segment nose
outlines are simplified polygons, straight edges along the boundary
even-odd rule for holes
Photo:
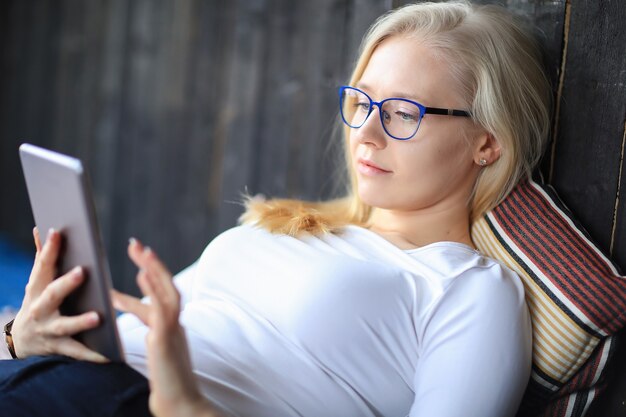
[[[387,136],[382,126],[380,118],[380,110],[378,106],[375,106],[361,127],[357,129],[353,129],[353,135],[358,142],[364,144],[368,144],[377,148],[385,148],[387,141]]]

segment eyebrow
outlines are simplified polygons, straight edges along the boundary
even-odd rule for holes
[[[421,103],[423,103],[422,99],[414,95],[407,94],[402,92],[394,92],[388,97],[391,98],[402,98],[412,100]],[[357,88],[368,91],[372,91],[372,88],[366,84],[361,82],[357,82],[355,86]]]

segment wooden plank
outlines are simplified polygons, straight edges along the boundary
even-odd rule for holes
[[[84,132],[89,111],[81,106],[80,99],[86,78],[90,76],[85,70],[86,58],[84,54],[86,50],[85,45],[86,38],[81,27],[87,18],[87,5],[83,2],[72,0],[64,0],[59,3],[59,24],[58,55],[56,69],[54,103],[52,117],[54,121],[54,125],[50,147],[56,150],[83,158],[87,155],[81,148],[90,142],[83,137],[79,139],[79,132]]]
[[[212,145],[209,163],[211,171],[207,192],[208,196],[209,212],[212,221],[210,225],[212,234],[216,234],[229,226],[221,226],[219,214],[222,209],[222,191],[224,179],[224,158],[231,120],[231,108],[225,104],[234,98],[229,98],[230,78],[232,74],[236,59],[235,55],[236,27],[238,12],[237,5],[230,1],[221,6],[219,25],[215,25],[215,31],[211,31],[209,35],[214,43],[218,41],[219,45],[213,48],[217,51],[216,56],[220,63],[215,74],[215,97],[219,102],[219,106],[214,109],[212,119],[213,124],[210,128]]]
[[[242,211],[241,206],[235,202],[240,201],[240,194],[251,181],[254,175],[253,167],[255,158],[258,121],[258,109],[262,102],[260,83],[266,47],[266,32],[268,5],[266,1],[254,2],[239,4],[234,30],[233,54],[231,58],[227,94],[224,98],[220,121],[226,127],[220,189],[221,200],[218,216],[218,229],[223,230],[233,226]]]
[[[388,11],[394,6],[394,2],[390,0],[354,0],[350,8],[346,17],[346,25],[348,34],[345,55],[348,61],[344,63],[346,69],[351,70],[356,61],[359,47],[362,39],[369,28],[379,16]]]
[[[380,2],[373,3],[358,2],[345,4],[342,9],[335,12],[331,9],[325,24],[327,28],[324,32],[324,37],[321,41],[323,45],[330,45],[319,59],[318,70],[323,77],[320,81],[321,89],[325,93],[320,95],[318,104],[319,110],[317,121],[318,150],[317,173],[318,180],[316,198],[326,199],[344,194],[342,179],[345,175],[343,124],[340,119],[339,112],[337,87],[347,84],[356,59],[358,46],[368,27],[378,16],[390,8],[390,2]]]
[[[597,2],[588,0],[572,3],[568,53],[565,70],[559,129],[556,145],[553,182],[563,199],[603,249],[608,252],[611,242],[617,185],[619,178],[620,160],[626,102],[626,81],[624,45],[626,41],[626,29],[622,23],[626,20],[626,10],[615,2]]]
[[[611,255],[618,264],[622,268],[622,272],[626,274],[626,168],[624,164],[624,157],[626,153],[626,115],[625,115],[620,154],[619,178],[613,225],[610,251]],[[626,68],[624,65],[622,68]]]
[[[119,257],[119,242],[113,243],[111,233],[119,220],[113,217],[115,190],[117,186],[115,179],[115,174],[119,168],[119,161],[118,148],[120,141],[122,110],[125,51],[128,33],[128,14],[129,4],[124,0],[111,0],[101,14],[103,30],[101,52],[101,74],[96,86],[98,105],[93,118],[94,120],[90,134],[92,143],[88,162],[90,169],[96,208],[104,241],[107,248],[107,253],[114,255],[111,263],[116,265]],[[119,281],[117,273],[119,267],[115,266],[115,278]]]
[[[291,100],[290,113],[284,119],[284,125],[289,135],[287,169],[287,193],[292,196],[308,199],[318,199],[319,161],[319,154],[321,143],[319,132],[319,100],[323,91],[319,79],[320,72],[319,63],[329,46],[325,41],[323,34],[327,27],[325,22],[332,6],[328,1],[315,2],[315,8],[311,7],[311,3],[301,5],[294,16],[294,29],[291,36],[290,63],[292,67],[291,82]]]
[[[152,238],[156,243],[154,248],[161,250],[163,259],[170,268],[180,271],[185,265],[180,261],[183,254],[189,251],[186,234],[194,227],[181,228],[181,223],[177,219],[185,216],[180,207],[179,202],[181,191],[185,189],[188,178],[185,171],[190,157],[200,150],[189,146],[189,107],[188,98],[193,81],[189,76],[191,62],[190,57],[196,52],[191,49],[192,29],[191,23],[195,4],[190,0],[174,2],[168,2],[167,17],[168,22],[164,42],[160,47],[164,49],[163,61],[156,64],[164,69],[157,81],[156,87],[159,92],[157,114],[157,138],[159,142],[160,162],[154,166],[151,176],[158,179],[158,191],[154,193],[150,210],[154,210],[154,221],[162,225],[159,230],[151,226]]]
[[[151,176],[152,166],[158,165],[158,148],[155,142],[156,132],[156,81],[158,68],[155,67],[161,45],[158,3],[147,0],[129,2],[128,17],[128,33],[124,57],[125,65],[123,74],[124,92],[121,103],[121,115],[116,154],[118,166],[114,173],[113,206],[110,214],[114,220],[110,232],[112,245],[109,252],[112,272],[116,286],[122,290],[137,293],[132,279],[136,269],[127,259],[122,243],[127,241],[128,237],[135,236],[143,239],[152,245],[150,228],[154,228],[152,208],[148,203],[152,195],[158,191],[158,179]]]
[[[0,140],[0,210],[0,230],[16,237],[20,235],[22,242],[27,242],[24,233],[20,233],[19,228],[15,228],[16,220],[23,225],[26,219],[33,223],[32,216],[25,202],[26,194],[25,186],[19,176],[19,163],[16,157],[18,141],[15,137],[17,122],[11,109],[16,108],[22,109],[22,100],[17,100],[19,88],[18,78],[25,75],[18,70],[18,63],[25,60],[25,50],[19,46],[24,45],[27,32],[18,30],[27,20],[28,10],[24,2],[2,2],[2,26],[0,30],[2,34],[2,48],[0,48],[0,93],[0,132],[2,136]]]
[[[178,244],[180,250],[171,267],[175,270],[197,259],[209,240],[214,236],[213,226],[216,213],[209,204],[209,186],[214,167],[211,163],[214,143],[213,132],[216,125],[216,115],[221,107],[224,86],[219,77],[221,66],[215,63],[221,63],[227,48],[222,44],[224,31],[228,30],[229,19],[226,14],[224,2],[214,2],[194,1],[189,19],[190,30],[189,47],[191,52],[187,58],[190,62],[188,66],[186,93],[187,109],[182,123],[188,127],[179,140],[184,140],[184,152],[179,169],[181,173],[178,193],[175,200],[178,206],[178,211],[174,221],[175,225],[172,237]]]
[[[298,108],[294,106],[294,97],[302,91],[302,77],[297,74],[298,69],[296,64],[298,53],[301,49],[306,49],[302,37],[303,29],[297,19],[304,7],[296,7],[288,1],[279,1],[272,4],[267,16],[266,39],[266,48],[263,59],[259,94],[263,99],[263,105],[259,107],[259,120],[257,134],[257,152],[254,170],[257,174],[248,185],[248,192],[252,194],[260,192],[267,196],[288,196],[288,166],[291,155],[289,151],[290,142],[302,141],[304,138],[294,137],[291,127]]]
[[[188,25],[188,33],[180,32],[179,39],[186,38],[185,44],[179,47],[188,49],[185,59],[188,63],[184,71],[185,82],[180,91],[184,109],[178,117],[180,125],[174,136],[169,138],[169,144],[179,150],[170,156],[177,159],[175,169],[177,173],[176,190],[170,190],[173,196],[167,207],[168,213],[162,212],[160,216],[169,216],[171,226],[167,235],[172,241],[166,245],[168,251],[174,243],[178,249],[172,256],[170,267],[176,271],[197,259],[211,236],[210,229],[211,217],[208,210],[207,195],[208,185],[211,168],[209,162],[211,155],[211,130],[214,123],[214,115],[219,105],[219,97],[215,96],[215,77],[218,67],[213,62],[217,57],[215,46],[222,10],[223,5],[212,2],[194,1],[186,5],[186,9],[175,18],[176,25]]]
[[[374,20],[391,8],[390,2],[360,0],[352,4],[344,30],[333,33],[327,30],[337,21],[333,14],[333,3],[321,7],[316,19],[310,21],[314,25],[309,34],[311,39],[305,62],[306,68],[310,69],[304,86],[302,107],[310,110],[304,113],[309,115],[304,121],[303,135],[307,131],[308,137],[302,148],[301,159],[298,164],[300,177],[299,186],[306,192],[305,196],[317,199],[323,197],[323,192],[332,193],[337,169],[344,164],[343,153],[338,141],[342,140],[340,135],[333,135],[332,126],[340,126],[338,118],[337,87],[347,82],[358,53],[358,48],[365,33]],[[329,45],[342,45],[336,40],[346,36],[349,42],[343,43],[344,51],[337,47],[334,52],[329,52]],[[340,60],[337,51],[350,60]],[[324,79],[326,73],[335,75]],[[321,32],[323,36],[311,36]],[[341,62],[343,68],[338,67]],[[328,139],[336,141],[331,143]]]
[[[49,134],[51,120],[48,116],[51,80],[54,76],[50,68],[49,61],[54,58],[48,52],[54,44],[56,37],[56,24],[54,7],[49,2],[43,1],[31,6],[23,2],[15,2],[5,7],[7,24],[4,28],[3,45],[2,103],[1,126],[0,177],[2,181],[0,201],[5,202],[0,209],[0,229],[5,230],[22,243],[30,246],[32,242],[31,230],[34,224],[17,154],[17,148],[22,141],[29,141],[36,144],[44,144]]]

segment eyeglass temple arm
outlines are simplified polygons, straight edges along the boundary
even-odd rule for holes
[[[451,109],[447,109],[432,107],[425,107],[424,115],[425,114],[431,114],[442,115],[455,116],[470,117],[470,113],[466,111],[460,110]]]

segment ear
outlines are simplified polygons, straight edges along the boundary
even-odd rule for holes
[[[487,166],[492,164],[500,158],[501,152],[501,148],[499,143],[495,137],[490,132],[484,132],[476,138],[474,146],[473,158],[475,163],[480,166]]]

